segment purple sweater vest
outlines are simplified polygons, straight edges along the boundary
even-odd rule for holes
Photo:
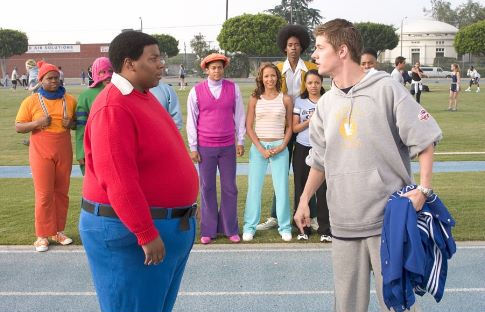
[[[199,111],[197,125],[198,145],[208,147],[218,147],[229,146],[235,144],[235,123],[234,119],[235,109],[235,87],[234,83],[227,80],[222,80],[222,89],[218,100],[214,97],[209,88],[207,79],[195,86],[196,93]]]

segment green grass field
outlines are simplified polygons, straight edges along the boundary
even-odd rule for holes
[[[436,119],[443,131],[443,139],[438,146],[437,152],[485,152],[485,140],[482,135],[485,131],[485,93],[465,92],[460,93],[459,111],[454,113],[446,111],[448,98],[448,85],[440,84],[430,84],[431,92],[422,94],[422,104]],[[17,134],[14,129],[15,117],[21,102],[28,95],[27,91],[20,89],[16,91],[1,88],[0,93],[0,165],[28,165],[28,148],[21,143],[29,134]],[[485,154],[479,155],[457,155],[445,156],[437,155],[435,160],[439,161],[458,160],[485,160]],[[186,101],[190,89],[182,91],[177,90],[181,106],[184,123],[186,119]],[[249,83],[240,84],[246,106],[254,85]],[[84,88],[80,86],[67,86],[68,91],[77,97]],[[243,157],[239,158],[239,162],[248,162],[247,153]],[[246,152],[250,146],[250,140],[246,138]],[[186,142],[186,133],[184,128],[182,134]]]
[[[454,113],[446,111],[448,96],[448,85],[429,84],[432,92],[422,94],[422,104],[437,120],[443,131],[444,137],[438,146],[437,152],[485,152],[485,140],[482,135],[485,131],[485,93],[460,93],[459,111]],[[485,171],[475,173],[438,173],[434,175],[434,188],[451,211],[457,222],[454,234],[457,240],[485,240],[485,211],[484,207],[485,197]],[[32,244],[34,237],[33,212],[34,203],[32,179],[0,179],[0,244]],[[28,135],[14,133],[14,121],[20,102],[28,95],[27,91],[21,90],[0,89],[0,165],[28,165],[28,148],[21,143]],[[82,179],[72,178],[70,193],[71,202],[66,233],[75,239],[75,243],[80,243],[77,228]],[[237,181],[239,189],[238,209],[241,228],[247,185],[247,177],[241,175]],[[485,160],[485,153],[476,155],[462,155],[436,156],[435,160],[444,161]],[[257,232],[254,243],[269,242],[282,242],[276,230]],[[269,213],[269,207],[271,203],[272,188],[268,177],[264,189],[262,219],[263,221]],[[186,101],[189,89],[182,91],[178,91],[184,122],[186,118]],[[246,104],[254,84],[246,83],[240,85]],[[68,91],[76,96],[84,89],[79,86],[67,86]],[[247,163],[247,154],[238,161]],[[317,242],[318,238],[314,234],[310,241]],[[216,242],[228,242],[224,237]],[[246,150],[248,152],[250,144],[247,139]],[[186,141],[185,129],[181,133]],[[290,198],[292,202],[293,195],[291,191]]]
[[[438,173],[434,175],[433,182],[436,192],[449,209],[457,223],[453,233],[456,240],[485,240],[485,209],[483,209],[485,182],[485,171],[476,173]],[[0,245],[7,244],[32,244],[34,239],[34,199],[32,180],[28,179],[0,179],[0,187],[2,191],[0,199]],[[79,234],[77,228],[79,217],[80,208],[79,208],[82,179],[74,177],[71,181],[70,196],[70,204],[66,234],[73,238],[76,244],[80,243]],[[239,225],[242,230],[243,218],[247,188],[247,176],[238,176],[237,183],[239,188],[238,205]],[[257,232],[253,243],[278,243],[282,241],[276,229]],[[272,190],[270,177],[266,177],[265,185],[262,202],[262,221],[268,216],[272,198]],[[220,237],[216,242],[223,243],[230,242],[225,238]],[[318,242],[317,235],[311,235],[311,242]],[[290,190],[290,202],[293,203],[293,192]],[[292,182],[289,187],[292,189]]]

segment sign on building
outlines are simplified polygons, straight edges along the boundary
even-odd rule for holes
[[[28,51],[25,53],[80,53],[80,45],[72,45],[52,44],[48,44],[46,45],[29,45],[28,47]]]
[[[101,46],[100,48],[100,52],[103,53],[108,53],[109,51],[109,46]]]

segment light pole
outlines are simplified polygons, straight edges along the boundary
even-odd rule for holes
[[[401,21],[401,27],[400,32],[401,32],[400,36],[401,46],[401,51],[400,56],[403,56],[403,25],[404,19],[407,19],[407,16],[405,16]]]
[[[142,17],[139,17],[140,21],[140,32],[143,32],[143,26]]]
[[[228,0],[226,0],[226,21],[228,18]]]

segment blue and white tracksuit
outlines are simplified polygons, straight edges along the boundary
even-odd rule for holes
[[[403,311],[410,308],[415,302],[414,293],[422,296],[426,292],[430,293],[438,303],[443,296],[447,272],[447,261],[456,251],[456,246],[450,230],[455,224],[455,222],[439,198],[435,194],[426,201],[421,211],[417,213],[409,199],[400,195],[416,188],[415,184],[405,187],[401,190],[392,194],[386,207],[382,232],[381,249],[381,257],[383,281],[383,297],[388,308],[393,308],[397,312]]]

